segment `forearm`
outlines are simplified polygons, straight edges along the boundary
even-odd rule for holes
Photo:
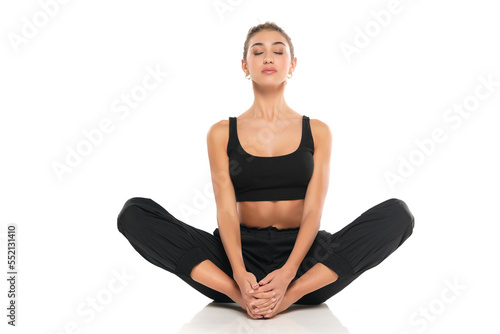
[[[239,221],[237,216],[227,215],[218,215],[218,221],[219,233],[227,256],[231,265],[233,271],[233,275],[242,271],[246,271],[242,255],[241,244],[240,226]]]
[[[288,269],[294,277],[298,269],[303,260],[310,249],[316,237],[319,230],[320,224],[320,217],[316,214],[310,214],[305,217],[301,223],[298,235],[293,249],[287,261],[284,266],[287,270]]]

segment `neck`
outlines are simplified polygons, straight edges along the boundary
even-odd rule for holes
[[[265,87],[259,86],[254,84],[253,91],[254,89],[254,101],[250,109],[250,113],[254,119],[255,118],[263,119],[270,122],[279,119],[287,118],[288,114],[291,112],[286,102],[284,96],[285,83],[279,84],[281,85],[271,87],[267,86]]]

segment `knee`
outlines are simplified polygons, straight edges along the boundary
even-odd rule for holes
[[[395,198],[392,198],[387,201],[391,208],[390,212],[392,220],[396,225],[404,227],[408,232],[413,231],[414,225],[414,217],[407,204],[403,200]]]
[[[143,216],[145,211],[142,207],[141,203],[147,199],[140,197],[133,197],[126,201],[123,207],[119,213],[117,219],[117,225],[119,232],[123,233],[125,229],[129,232],[135,230],[141,222],[141,216]]]

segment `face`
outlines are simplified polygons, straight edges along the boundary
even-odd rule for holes
[[[287,75],[292,73],[295,68],[297,59],[291,60],[291,56],[288,44],[283,36],[279,32],[275,31],[264,30],[257,33],[249,40],[249,44],[246,61],[242,59],[242,68],[246,75],[250,74],[251,78],[257,83],[263,85],[278,85],[287,80]],[[267,72],[263,70],[267,67],[272,67],[276,71]]]

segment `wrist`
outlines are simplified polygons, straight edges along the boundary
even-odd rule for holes
[[[246,275],[247,271],[246,268],[242,267],[244,268],[240,268],[233,270],[233,275],[232,275],[234,280],[237,281],[237,280],[245,275]]]
[[[296,275],[298,268],[288,263],[284,263],[286,264],[281,268],[286,276],[290,281],[294,279]]]

